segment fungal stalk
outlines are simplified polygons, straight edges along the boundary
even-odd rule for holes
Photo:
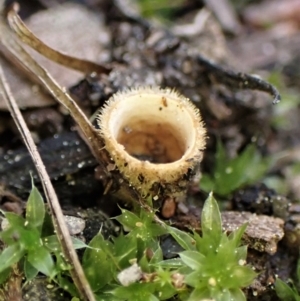
[[[115,166],[123,176],[143,197],[150,195],[156,200],[162,196],[178,196],[184,192],[190,179],[197,171],[203,155],[206,133],[199,111],[188,99],[171,89],[161,89],[157,87],[143,87],[116,93],[108,101],[100,113],[98,120],[101,136]]]

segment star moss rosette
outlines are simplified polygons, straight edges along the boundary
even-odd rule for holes
[[[158,87],[142,87],[119,92],[112,96],[103,107],[98,117],[98,122],[100,129],[100,133],[113,163],[125,179],[144,197],[151,195],[155,200],[163,196],[177,196],[185,191],[188,183],[197,171],[203,156],[203,151],[205,147],[206,133],[199,111],[188,99],[172,89],[162,89]]]

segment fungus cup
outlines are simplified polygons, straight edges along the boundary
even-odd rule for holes
[[[205,145],[206,132],[198,110],[188,99],[171,89],[163,89],[156,87],[142,87],[119,92],[112,96],[100,112],[98,119],[101,136],[115,166],[134,188],[140,192],[143,197],[151,195],[155,201],[162,196],[178,196],[185,191],[189,180],[197,171],[202,158]]]

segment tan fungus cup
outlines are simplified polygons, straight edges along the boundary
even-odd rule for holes
[[[106,148],[119,171],[129,182],[144,197],[152,194],[154,201],[162,195],[167,196],[175,196],[185,191],[188,182],[197,170],[202,159],[205,146],[206,132],[198,109],[188,99],[171,89],[162,89],[158,87],[141,87],[117,93],[110,98],[100,112],[98,119],[101,135],[105,143]]]

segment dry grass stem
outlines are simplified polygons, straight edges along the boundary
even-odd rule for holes
[[[111,69],[102,65],[100,65],[90,61],[77,58],[67,55],[59,51],[53,49],[48,46],[35,36],[27,27],[17,14],[16,10],[16,5],[14,5],[12,10],[8,11],[7,18],[9,24],[21,40],[23,42],[44,56],[57,63],[72,69],[88,74],[95,73],[99,74],[104,73],[109,73]]]
[[[83,300],[90,301],[95,301],[95,298],[81,266],[76,253],[73,247],[73,244],[57,197],[51,182],[36,146],[31,136],[30,132],[12,95],[0,65],[0,88],[10,112],[27,147],[30,153],[38,173],[41,179],[41,182],[50,208],[53,221],[65,258],[70,264],[74,268],[70,270],[71,276]]]

